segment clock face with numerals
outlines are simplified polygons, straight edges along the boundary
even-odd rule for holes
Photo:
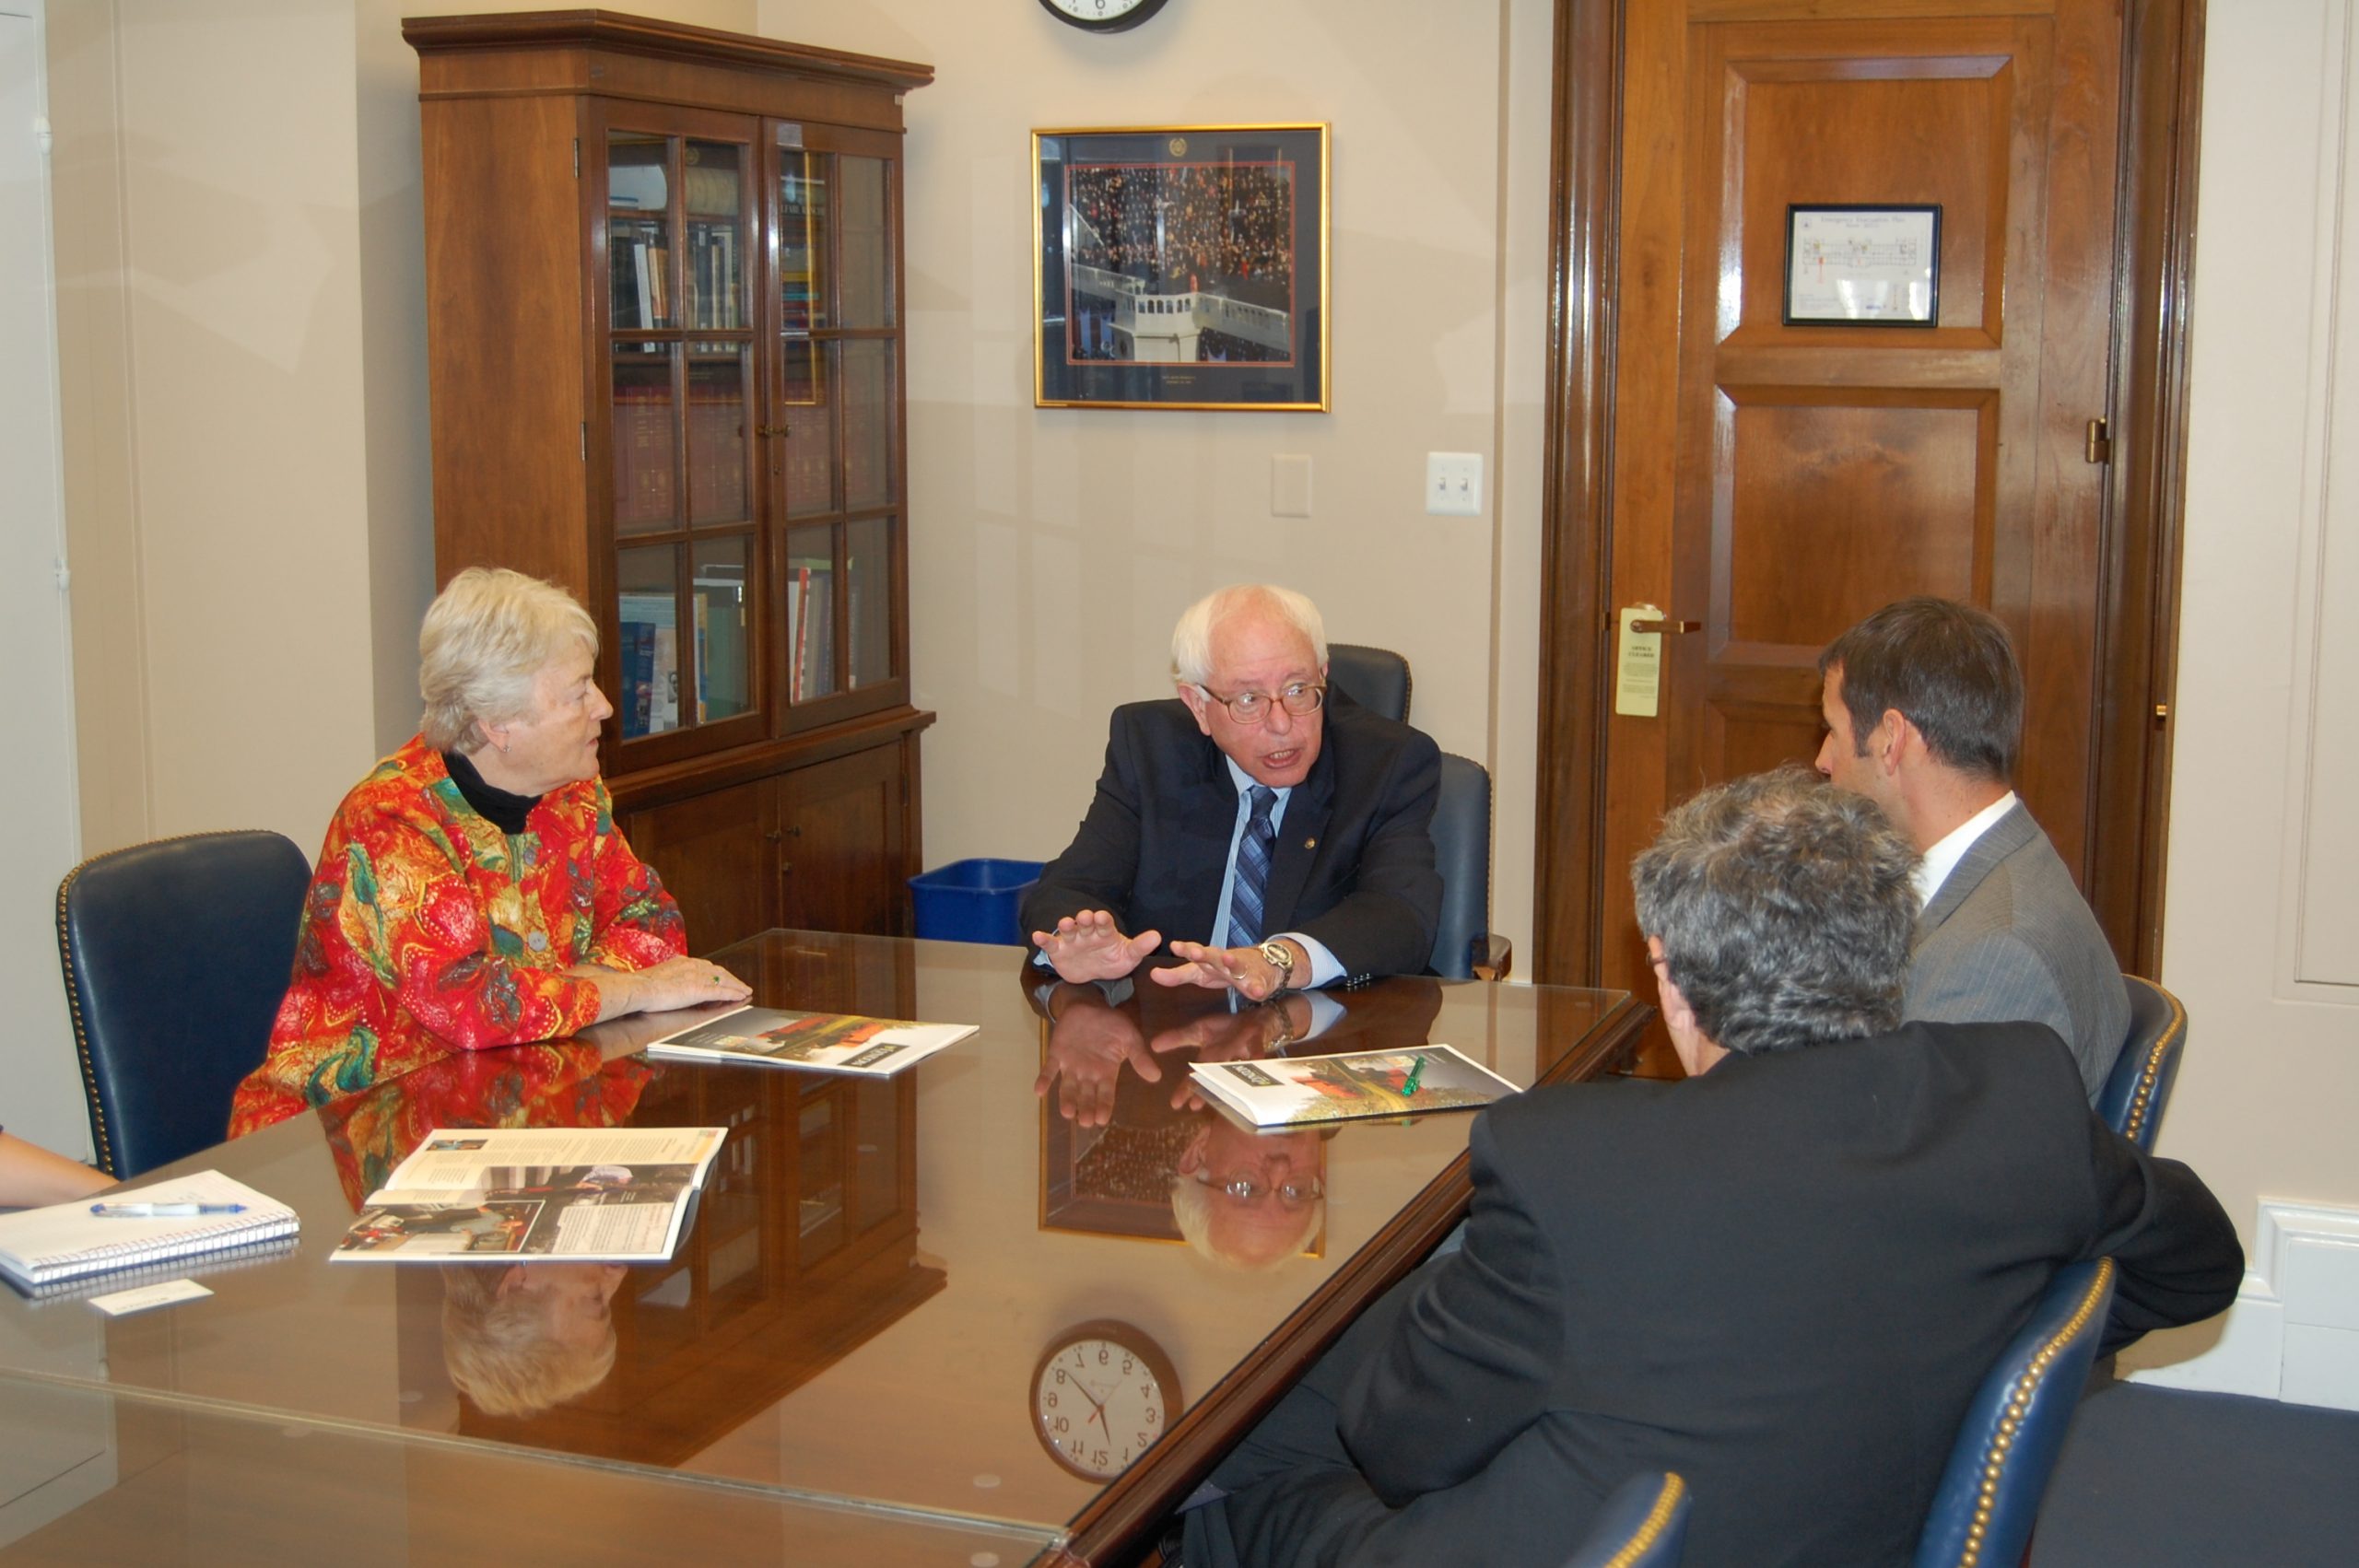
[[[1031,1394],[1035,1434],[1060,1466],[1087,1480],[1107,1480],[1126,1470],[1164,1432],[1181,1409],[1176,1373],[1161,1348],[1138,1329],[1115,1320],[1100,1319],[1075,1326],[1054,1337],[1035,1370]]]
[[[1070,25],[1093,32],[1111,32],[1128,29],[1143,23],[1161,9],[1167,0],[1041,0],[1041,4],[1054,16]]]

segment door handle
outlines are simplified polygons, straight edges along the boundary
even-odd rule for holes
[[[1655,717],[1659,714],[1662,637],[1700,631],[1702,623],[1671,617],[1651,603],[1623,606],[1615,613],[1619,625],[1616,652],[1614,713],[1637,717]]]

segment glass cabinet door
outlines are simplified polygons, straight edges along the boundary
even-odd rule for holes
[[[606,134],[606,335],[610,389],[611,501],[617,726],[626,743],[692,731],[757,713],[759,673],[753,416],[758,384],[751,308],[753,159],[751,141],[612,128]]]
[[[905,636],[899,622],[904,530],[901,361],[894,160],[851,136],[822,147],[800,125],[778,124],[772,138],[776,242],[771,436],[785,572],[781,678],[791,730],[906,699]]]

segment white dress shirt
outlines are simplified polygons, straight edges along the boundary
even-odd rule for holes
[[[1920,910],[1929,904],[1971,847],[2014,807],[2018,797],[2010,790],[1993,802],[1966,821],[1924,852],[1916,874]]]

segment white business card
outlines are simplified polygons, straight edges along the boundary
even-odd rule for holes
[[[89,1305],[109,1316],[119,1316],[142,1312],[184,1301],[209,1296],[214,1293],[207,1288],[190,1280],[181,1279],[87,1298]]]

